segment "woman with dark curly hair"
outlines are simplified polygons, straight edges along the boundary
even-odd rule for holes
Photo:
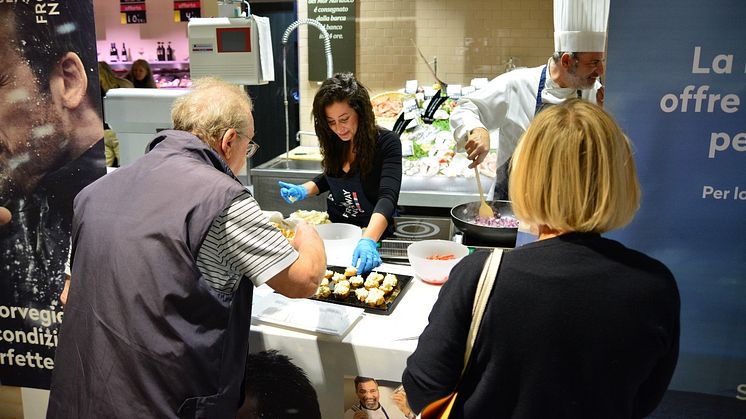
[[[312,114],[322,156],[323,173],[312,180],[299,185],[280,182],[280,194],[286,202],[291,203],[328,191],[327,211],[332,222],[353,224],[365,228],[363,234],[353,254],[352,264],[361,273],[367,273],[382,263],[375,243],[382,237],[391,233],[393,226],[392,218],[395,212],[401,185],[402,169],[402,153],[400,139],[396,134],[375,124],[375,118],[367,89],[350,73],[340,73],[324,81],[314,97]]]

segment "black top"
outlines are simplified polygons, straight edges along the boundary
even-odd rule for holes
[[[453,417],[535,418],[633,418],[645,416],[656,407],[669,383],[678,358],[680,301],[676,283],[670,271],[658,261],[597,234],[571,233],[520,247],[505,254],[483,320],[468,369],[461,383]],[[463,356],[477,281],[487,255],[485,251],[463,259],[451,272],[449,281],[444,284],[414,353],[409,358],[402,380],[411,406],[415,411],[455,389],[463,364]]]
[[[362,175],[363,190],[369,201],[375,205],[373,213],[379,213],[385,216],[391,226],[393,215],[397,205],[402,179],[402,153],[401,142],[398,135],[386,129],[378,127],[377,148],[371,173]],[[323,173],[312,180],[318,187],[320,193],[328,191],[330,187]]]

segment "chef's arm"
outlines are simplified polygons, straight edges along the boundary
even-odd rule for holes
[[[402,155],[401,142],[398,136],[392,132],[384,132],[380,141],[381,146],[382,160],[381,172],[378,187],[378,197],[369,222],[363,236],[377,242],[386,230],[395,212],[401,187],[402,177]]]
[[[468,168],[473,168],[482,162],[488,154],[490,147],[490,136],[489,132],[482,123],[479,118],[479,111],[474,103],[470,101],[465,101],[460,103],[454,110],[451,117],[451,125],[454,131],[454,138],[457,143],[456,150],[460,152],[466,152],[468,159],[472,161]]]
[[[449,118],[451,127],[454,133],[454,140],[464,142],[467,138],[469,132],[476,128],[484,128],[489,132],[498,129],[504,122],[510,101],[511,89],[507,82],[507,78],[497,76],[482,88],[470,94],[459,99]]]
[[[450,123],[457,145],[457,151],[466,151],[468,158],[473,161],[468,167],[473,168],[484,160],[490,150],[490,132],[499,129],[505,122],[510,92],[504,78],[497,77],[491,81],[483,88],[459,100],[450,117]]]
[[[476,128],[486,129],[481,117],[479,108],[475,102],[470,98],[461,98],[458,102],[456,107],[452,111],[449,120],[453,132],[454,140],[456,140],[458,149],[462,148],[468,139],[469,132]]]
[[[319,194],[320,192],[318,187],[317,184],[312,181],[308,181],[302,184],[302,186],[306,189],[308,197],[315,196]]]
[[[362,237],[369,238],[374,241],[377,242],[380,238],[388,226],[388,222],[385,216],[379,213],[373,213],[367,227],[363,233]]]
[[[325,174],[321,173],[311,180],[315,185],[317,191],[316,194],[321,194],[325,192],[330,191],[330,187]]]

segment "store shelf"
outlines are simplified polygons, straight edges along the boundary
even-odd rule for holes
[[[179,61],[147,61],[154,72],[168,70],[189,71],[189,61],[185,60],[181,60]],[[125,71],[129,71],[133,61],[128,61],[124,62],[110,62],[109,64],[113,70],[118,72]]]

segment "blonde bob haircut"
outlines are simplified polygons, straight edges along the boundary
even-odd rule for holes
[[[218,78],[212,77],[202,77],[193,83],[191,92],[176,98],[171,109],[171,116],[175,129],[189,132],[201,139],[215,149],[219,149],[221,140],[227,129],[234,128],[242,138],[248,135],[248,121],[253,107],[251,100],[242,87],[228,83]]]
[[[630,142],[610,114],[594,104],[573,98],[559,105],[549,107],[537,115],[521,139],[513,155],[509,183],[509,193],[515,215],[528,225],[543,226],[558,232],[588,232],[601,233],[621,227],[630,222],[639,207],[640,191]]]

